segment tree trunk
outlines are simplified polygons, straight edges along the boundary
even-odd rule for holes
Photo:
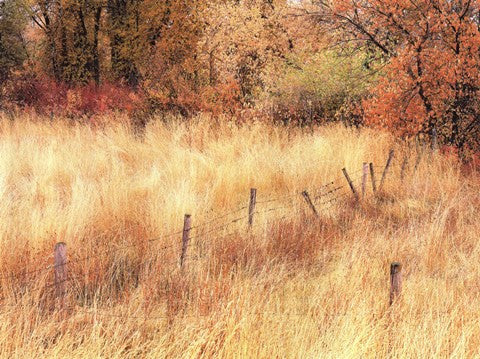
[[[100,23],[102,8],[100,5],[96,10],[95,15],[94,29],[93,48],[93,77],[96,84],[97,85],[101,84],[100,83],[100,70],[99,51],[98,46],[99,40],[98,40],[100,25]]]

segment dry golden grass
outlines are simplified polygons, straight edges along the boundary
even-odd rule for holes
[[[480,257],[478,209],[480,186],[475,174],[463,175],[458,164],[437,154],[426,153],[414,174],[415,155],[386,134],[369,130],[358,131],[336,126],[319,128],[313,131],[289,130],[258,124],[237,127],[229,123],[214,124],[201,116],[187,123],[154,121],[146,130],[144,141],[135,138],[127,126],[119,124],[98,129],[65,123],[50,124],[32,119],[0,120],[0,356],[23,358],[47,357],[164,358],[248,358],[479,357]],[[313,218],[298,192],[308,189],[313,196],[323,184],[338,178],[337,184],[345,185],[340,169],[345,166],[358,183],[362,161],[383,165],[391,147],[398,153],[381,197],[375,200],[369,184],[367,196],[361,204],[352,203],[346,186],[334,193],[343,195],[339,201],[321,205],[332,196],[316,200],[321,218]],[[55,312],[52,291],[52,270],[29,273],[52,264],[52,246],[61,240],[67,243],[70,261],[66,312]],[[388,305],[388,265],[396,259],[404,264],[404,286],[402,298],[390,309]],[[192,214],[194,228],[185,269],[179,270],[180,234],[163,237],[182,228],[184,212]],[[249,187],[258,187],[258,203],[254,229],[248,231],[245,217],[223,229],[217,226],[248,214],[246,208],[216,220],[220,216],[248,204]],[[399,166],[404,154],[411,154],[405,181],[399,181]],[[270,202],[273,197],[294,196]]]

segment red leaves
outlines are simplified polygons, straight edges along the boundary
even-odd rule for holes
[[[479,107],[477,103],[480,93],[480,35],[476,13],[478,1],[467,2],[436,0],[422,0],[414,2],[399,0],[371,0],[364,2],[353,2],[337,16],[337,21],[384,54],[387,64],[383,70],[378,84],[373,90],[373,96],[363,102],[367,123],[373,124],[392,129],[402,135],[431,131],[433,127],[442,128],[443,137],[456,146],[462,147],[470,140],[464,136],[472,136],[466,131],[472,131],[471,123],[480,115]]]
[[[82,86],[69,86],[65,84],[56,82],[49,78],[23,73],[14,75],[6,87],[7,98],[8,100],[7,107],[13,108],[16,107],[29,108],[40,114],[48,114],[52,113],[56,115],[72,117],[90,116],[100,114],[105,114],[115,112],[125,112],[130,113],[142,105],[143,100],[141,95],[124,86],[113,84],[104,84],[100,86],[93,84]]]
[[[78,87],[68,90],[67,94],[67,98],[73,98],[73,101],[67,101],[65,109],[67,113],[74,115],[80,115],[103,114],[117,111],[130,113],[141,105],[142,101],[141,96],[128,88],[123,86],[111,84],[106,84],[99,86],[91,84],[83,87]]]

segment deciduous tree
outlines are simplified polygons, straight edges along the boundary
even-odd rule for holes
[[[459,148],[473,148],[480,149],[478,139],[480,127],[480,108],[478,99],[480,94],[480,57],[479,0],[335,0],[332,2],[315,2],[315,8],[306,11],[334,31],[338,42],[354,43],[370,50],[373,58],[385,65],[382,78],[370,97],[364,103],[368,122],[385,126],[404,134],[422,133],[431,136],[435,127],[444,141]]]

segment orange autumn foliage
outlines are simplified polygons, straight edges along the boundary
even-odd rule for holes
[[[443,142],[463,150],[480,150],[477,139],[480,128],[479,120],[480,108],[478,99],[480,94],[480,22],[478,10],[480,4],[479,0],[456,0],[452,1],[438,0],[371,0],[359,2],[350,0],[335,0],[332,5],[323,6],[323,13],[326,19],[337,26],[344,42],[355,41],[373,58],[382,65],[380,80],[368,98],[363,103],[367,123],[381,126],[391,129],[404,136],[421,133],[431,136],[436,130]]]

